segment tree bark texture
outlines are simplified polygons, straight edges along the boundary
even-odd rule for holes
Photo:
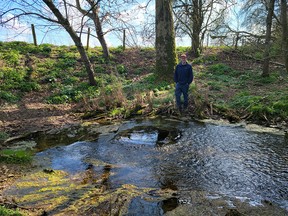
[[[275,0],[269,0],[267,5],[268,11],[266,21],[266,27],[265,44],[264,59],[262,72],[262,76],[264,77],[268,77],[270,73],[269,71],[270,55],[270,49],[272,25],[272,21],[273,15],[274,10]]]
[[[287,0],[281,0],[281,16],[282,34],[282,42],[283,46],[282,47],[284,60],[286,71],[287,74],[288,72],[288,28],[287,13]]]
[[[174,69],[176,64],[176,54],[175,35],[173,18],[172,5],[172,0],[156,0],[156,45],[155,43],[156,51],[156,73],[161,79],[168,80],[172,80],[173,78]]]
[[[195,55],[195,57],[199,57],[201,52],[200,41],[200,37],[201,29],[203,21],[203,17],[202,6],[203,5],[202,0],[193,0],[193,12],[192,16],[193,22],[192,20],[193,25],[192,27],[193,31],[192,38],[192,48],[193,52]]]
[[[94,78],[94,71],[92,65],[90,61],[83,45],[80,38],[74,30],[67,19],[64,18],[60,11],[59,11],[51,0],[43,0],[43,1],[50,9],[57,18],[59,22],[65,29],[71,37],[75,44],[80,54],[82,60],[84,64],[88,75],[89,83],[91,85],[96,85],[96,82]]]

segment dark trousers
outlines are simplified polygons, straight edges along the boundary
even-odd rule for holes
[[[178,109],[182,109],[181,96],[183,94],[184,101],[183,105],[184,107],[182,108],[186,109],[188,105],[188,96],[189,84],[181,84],[177,83],[176,85],[175,92],[176,102]]]

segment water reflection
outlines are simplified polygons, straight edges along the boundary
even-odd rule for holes
[[[92,169],[101,176],[102,181],[100,185],[105,189],[114,189],[124,184],[131,184],[141,187],[150,187],[180,191],[198,190],[221,194],[230,197],[236,197],[249,200],[253,203],[260,203],[265,200],[276,203],[288,210],[288,170],[287,149],[282,136],[260,133],[250,132],[241,127],[221,126],[206,124],[200,124],[195,122],[187,123],[172,120],[156,119],[155,120],[133,121],[124,123],[116,134],[112,133],[99,136],[98,140],[94,142],[77,142],[67,146],[52,148],[38,154],[38,158],[48,158],[53,169],[61,169],[73,173],[85,170],[88,164],[92,164]],[[133,215],[140,211],[148,211],[150,215],[160,215],[176,206],[177,198],[169,199],[165,201],[155,202],[146,201],[140,198],[134,198],[129,207],[129,212]],[[160,130],[167,131],[181,131],[181,138],[176,142],[157,145],[157,137]],[[146,127],[151,128],[147,131],[141,129]],[[133,131],[132,135],[126,132]]]

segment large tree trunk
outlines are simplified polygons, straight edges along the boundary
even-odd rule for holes
[[[176,54],[175,35],[173,19],[172,4],[172,0],[156,0],[156,44],[155,43],[156,51],[156,75],[160,78],[166,80],[173,80],[173,74],[176,63]]]
[[[268,10],[268,12],[266,22],[266,29],[265,44],[264,59],[262,72],[262,76],[264,77],[268,77],[270,73],[269,71],[270,55],[270,45],[271,39],[272,21],[274,8],[275,2],[275,0],[270,0],[267,6]]]
[[[90,61],[83,45],[80,38],[73,29],[68,20],[64,18],[64,17],[56,7],[52,1],[50,0],[43,0],[43,1],[50,9],[57,18],[59,22],[65,29],[71,37],[75,44],[80,54],[82,60],[85,66],[88,76],[90,85],[96,85],[96,82],[94,78],[94,71],[92,65]]]
[[[202,10],[202,1],[200,0],[193,0],[193,12],[192,16],[193,22],[192,30],[193,28],[192,41],[192,49],[195,56],[195,57],[199,57],[200,55],[200,38],[201,28],[203,20],[203,16],[201,12]]]
[[[287,15],[287,0],[281,0],[281,15],[282,33],[282,42],[283,46],[282,46],[284,62],[285,64],[287,74],[288,72],[288,38],[287,34],[288,36]]]

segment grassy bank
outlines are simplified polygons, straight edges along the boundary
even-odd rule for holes
[[[89,86],[85,69],[81,63],[76,47],[72,46],[56,46],[44,44],[37,47],[23,42],[10,42],[6,43],[0,42],[0,49],[0,102],[2,107],[8,104],[14,104],[19,105],[25,96],[30,94],[34,97],[41,97],[42,103],[57,105],[73,104],[73,112],[85,113],[84,118],[90,118],[101,113],[112,118],[126,118],[131,116],[157,113],[173,115],[175,111],[174,92],[174,83],[158,80],[154,74],[155,56],[155,50],[150,48],[128,49],[123,51],[122,47],[111,48],[111,57],[109,62],[105,62],[100,48],[91,48],[88,53],[95,70],[95,78],[98,86]],[[220,47],[214,48],[207,48],[199,58],[192,58],[187,47],[178,47],[177,53],[188,52],[188,58],[193,64],[195,79],[190,89],[190,101],[189,112],[191,117],[202,118],[225,118],[233,122],[245,120],[267,125],[276,124],[286,127],[288,123],[288,88],[287,75],[282,67],[278,67],[272,64],[270,77],[265,78],[261,77],[261,61],[246,56],[253,53],[246,50],[244,56],[242,50],[234,50]],[[173,77],[173,72],[167,75]]]

